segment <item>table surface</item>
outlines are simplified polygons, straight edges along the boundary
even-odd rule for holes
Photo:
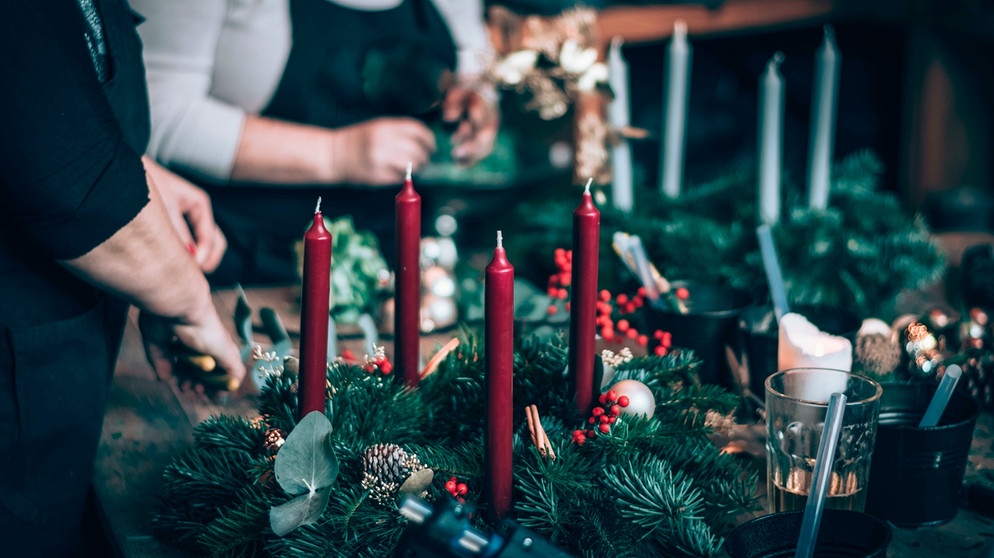
[[[230,414],[252,417],[257,415],[256,399],[252,393],[239,393],[221,402],[172,382],[158,381],[145,359],[133,312],[130,319],[117,368],[98,453],[94,481],[96,509],[105,528],[109,543],[115,555],[129,557],[182,557],[186,554],[161,543],[152,536],[150,526],[153,504],[160,493],[162,470],[181,452],[191,444],[193,427],[213,415]],[[911,529],[894,529],[889,557],[990,556],[994,547],[994,519],[963,507],[952,522],[938,527]],[[300,323],[293,289],[289,288],[247,290],[247,297],[255,310],[267,305],[278,311],[296,343],[293,326]],[[968,479],[994,467],[994,415],[984,412],[978,423],[967,473]],[[762,427],[747,424],[735,431],[729,442],[759,458],[763,458]],[[234,291],[215,292],[215,300],[222,315],[232,316],[236,298]],[[423,351],[430,356],[447,340],[444,334],[424,338]],[[361,355],[366,353],[361,340],[353,336],[340,340],[340,346]],[[265,349],[268,345],[268,338],[259,332],[255,339]],[[255,317],[255,329],[261,332],[261,325]]]

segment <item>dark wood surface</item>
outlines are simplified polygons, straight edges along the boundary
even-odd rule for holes
[[[172,382],[158,381],[145,359],[133,312],[126,334],[118,364],[97,459],[94,481],[96,507],[114,555],[132,558],[181,557],[185,554],[154,539],[150,525],[153,506],[160,491],[162,470],[191,443],[193,427],[210,416],[223,413],[252,417],[257,414],[255,397],[249,389],[222,400],[212,399]],[[994,520],[963,506],[954,520],[942,526],[916,529],[894,529],[888,556],[895,557],[987,557],[994,549]],[[994,468],[994,415],[985,412],[978,422],[967,472],[968,480]],[[293,288],[250,290],[246,293],[254,309],[269,306],[277,310],[292,333],[299,321]],[[763,460],[762,427],[741,426],[735,433],[735,445]],[[235,293],[227,291],[214,294],[221,315],[233,316]],[[423,349],[427,356],[436,352],[449,336],[425,337]],[[365,354],[361,340],[354,336],[347,336],[340,341],[340,348],[349,348],[359,355]],[[255,340],[265,349],[270,341],[258,332]]]

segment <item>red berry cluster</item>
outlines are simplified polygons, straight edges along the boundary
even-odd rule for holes
[[[667,354],[672,345],[670,333],[659,329],[654,331],[651,340],[648,335],[640,333],[625,316],[630,317],[646,304],[646,289],[640,286],[633,296],[622,293],[615,296],[606,289],[600,291],[597,306],[596,328],[599,335],[606,341],[621,344],[628,340],[632,341],[644,347],[652,346],[652,352],[657,356],[663,356]],[[570,284],[572,264],[572,251],[557,247],[553,256],[558,271],[549,277],[547,292],[551,299],[567,301],[569,294],[568,288]],[[690,296],[687,289],[681,287],[675,293],[678,299],[685,300]],[[548,308],[549,315],[558,313],[559,307],[553,302]],[[565,302],[565,309],[569,312],[569,302]],[[614,319],[616,313],[618,320]]]
[[[612,424],[614,424],[621,413],[621,409],[629,405],[630,401],[627,395],[618,395],[614,390],[610,390],[600,395],[599,404],[592,409],[591,414],[587,421],[589,426],[585,429],[578,429],[573,431],[572,438],[575,443],[582,444],[589,438],[593,438],[598,431],[605,434],[609,432]]]
[[[455,498],[460,502],[464,504],[465,499],[461,497],[468,493],[468,487],[466,483],[458,482],[457,477],[453,476],[445,483],[445,489]]]
[[[394,366],[384,354],[377,354],[372,357],[367,356],[365,361],[361,361],[350,349],[345,349],[340,353],[340,357],[345,363],[356,365],[361,365],[367,372],[372,373],[378,371],[385,375],[391,375]]]
[[[557,270],[557,272],[550,276],[548,282],[547,294],[550,298],[565,301],[565,305],[566,311],[569,311],[569,304],[568,299],[569,293],[568,288],[571,283],[572,257],[572,251],[561,248],[557,248],[554,252],[554,260]],[[549,305],[547,312],[551,315],[558,312],[558,306],[554,303]]]

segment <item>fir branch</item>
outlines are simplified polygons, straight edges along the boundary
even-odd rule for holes
[[[256,455],[262,446],[264,431],[250,421],[240,417],[225,415],[211,417],[198,425],[194,429],[193,435],[196,442],[202,448],[230,449],[243,451],[251,455]]]

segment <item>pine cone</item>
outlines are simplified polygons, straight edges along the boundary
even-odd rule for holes
[[[280,429],[272,427],[266,430],[263,439],[263,447],[269,456],[275,456],[279,449],[285,442],[285,438],[284,434]]]
[[[371,491],[371,497],[381,505],[395,500],[401,487],[413,473],[427,469],[420,461],[416,455],[411,455],[398,445],[392,444],[377,444],[368,448],[363,455],[363,487]]]
[[[901,360],[901,347],[891,340],[889,336],[882,334],[859,335],[856,340],[855,355],[857,363],[864,371],[879,377],[890,375],[897,369]]]

